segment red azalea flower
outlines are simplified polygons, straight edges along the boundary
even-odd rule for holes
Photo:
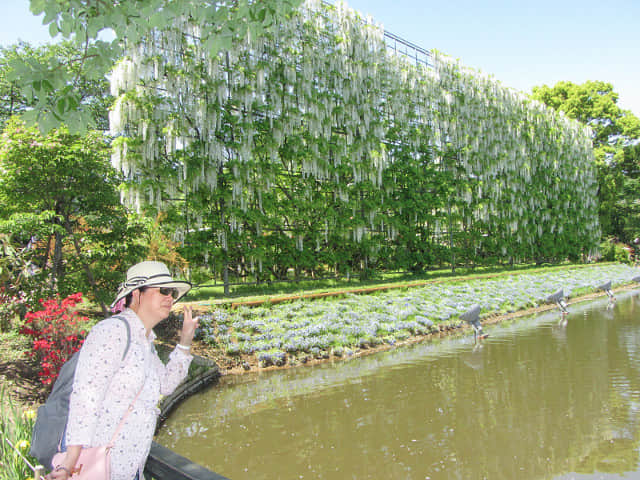
[[[40,363],[40,370],[39,375],[43,383],[48,385],[57,377],[59,370],[64,363],[74,352],[78,351],[86,334],[84,329],[79,332],[75,329],[78,322],[86,322],[90,319],[78,315],[73,309],[78,303],[82,302],[82,294],[78,292],[60,301],[56,298],[40,299],[41,310],[27,313],[25,324],[21,330],[23,334],[31,336],[33,340],[32,350],[26,353],[30,358],[36,358]]]

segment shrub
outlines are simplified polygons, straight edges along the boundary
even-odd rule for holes
[[[15,328],[18,319],[22,318],[28,307],[30,298],[24,290],[24,285],[29,277],[30,266],[23,253],[19,251],[11,244],[10,235],[0,232],[0,332],[7,332]]]
[[[629,247],[621,243],[617,243],[614,239],[609,239],[601,243],[600,248],[602,255],[602,260],[607,261],[614,261],[627,264],[631,262],[631,256]]]
[[[76,305],[82,302],[82,293],[76,293],[65,298],[59,304],[58,299],[40,300],[43,310],[27,313],[25,317],[25,323],[20,332],[33,338],[33,348],[27,354],[36,360],[40,369],[38,373],[43,384],[50,385],[56,379],[61,367],[70,356],[80,349],[86,335],[86,329],[89,318],[79,315],[75,309]]]
[[[0,286],[0,332],[6,332],[11,330],[13,326],[17,323],[16,320],[19,319],[25,304],[25,295],[23,291],[13,292],[4,286]]]

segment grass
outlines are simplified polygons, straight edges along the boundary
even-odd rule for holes
[[[31,339],[16,332],[0,332],[0,388],[5,392],[0,399],[0,408],[5,409],[9,408],[8,401],[24,406],[38,403],[45,389],[37,378],[37,374],[25,353],[31,349]]]
[[[14,362],[25,358],[25,354],[31,347],[31,339],[14,331],[9,332],[0,332],[0,356],[1,362]]]
[[[31,409],[24,410],[13,403],[7,396],[3,387],[0,391],[0,434],[1,438],[0,453],[0,480],[20,480],[33,478],[34,473],[25,461],[25,457],[33,466],[38,465],[38,461],[28,455],[33,425],[35,418],[35,411]]]
[[[564,263],[555,265],[548,265],[522,264],[511,266],[496,266],[467,268],[459,266],[454,273],[449,269],[437,269],[417,274],[403,273],[382,273],[365,280],[361,280],[357,278],[342,278],[338,279],[286,281],[272,283],[237,285],[233,287],[229,296],[224,296],[224,285],[220,283],[213,284],[207,283],[196,286],[185,299],[185,301],[205,304],[218,305],[247,302],[266,301],[274,297],[309,295],[324,293],[333,293],[338,294],[364,288],[404,288],[412,286],[416,283],[424,283],[449,280],[453,282],[478,276],[511,275],[524,272],[533,273],[539,271],[551,271],[568,267],[575,268],[589,265]]]

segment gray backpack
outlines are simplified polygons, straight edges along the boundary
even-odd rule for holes
[[[69,400],[72,388],[79,355],[79,351],[64,363],[54,384],[53,388],[44,405],[38,408],[36,420],[33,428],[30,455],[36,458],[44,467],[51,468],[52,457],[58,452],[62,441],[62,437],[65,432],[69,411]],[[127,334],[127,342],[122,358],[124,360],[128,352],[130,344],[130,327],[125,318],[120,316],[113,316],[125,323]]]

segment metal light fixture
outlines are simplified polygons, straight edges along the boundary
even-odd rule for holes
[[[615,300],[615,298],[611,290],[612,283],[613,282],[609,281],[596,287],[598,290],[603,291],[606,293],[611,300]]]
[[[546,303],[555,303],[559,308],[562,314],[564,315],[568,314],[567,305],[564,299],[563,289],[561,288],[546,298]]]
[[[476,342],[478,338],[483,339],[488,337],[488,334],[484,333],[482,326],[479,321],[479,315],[481,310],[480,306],[476,304],[472,306],[469,310],[460,315],[460,319],[468,323],[473,327],[474,331],[474,339]]]

